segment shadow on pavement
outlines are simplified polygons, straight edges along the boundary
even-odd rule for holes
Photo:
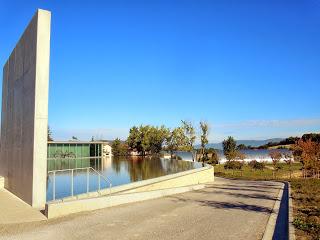
[[[247,211],[253,211],[258,212],[265,213],[269,215],[272,211],[272,209],[270,208],[257,205],[252,205],[239,202],[237,203],[221,202],[206,200],[202,200],[200,201],[196,201],[198,202],[205,206],[208,206],[213,207],[219,209],[237,209]]]
[[[171,196],[173,197],[169,197],[175,201],[186,202],[191,202],[200,204],[202,206],[211,207],[217,209],[236,209],[240,210],[249,211],[260,212],[268,215],[272,213],[273,210],[270,208],[257,205],[242,203],[244,202],[238,202],[234,203],[217,201],[210,200],[206,200],[188,199],[183,197]]]

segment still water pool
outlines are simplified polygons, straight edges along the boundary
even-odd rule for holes
[[[94,172],[93,168],[98,171],[110,180],[113,186],[117,186],[134,182],[158,177],[203,167],[202,164],[198,162],[191,162],[178,160],[164,159],[157,157],[147,157],[143,158],[139,157],[133,158],[125,158],[105,157],[107,158],[93,159],[63,159],[55,160],[55,162],[49,162],[54,160],[48,160],[49,169],[47,180],[47,201],[53,200],[53,195],[55,195],[55,199],[59,199],[70,196],[72,195],[72,188],[74,196],[83,193],[87,193],[87,187],[89,192],[98,191],[99,183],[98,175]],[[100,181],[101,189],[109,187],[109,184],[101,178]],[[73,171],[73,180],[72,182],[71,171],[53,172],[62,169],[79,169]],[[93,169],[87,170],[88,167],[92,167]]]

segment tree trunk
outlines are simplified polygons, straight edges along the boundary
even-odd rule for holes
[[[289,175],[290,174],[289,178],[291,179],[291,172],[292,174],[291,163],[289,167],[289,173],[290,171]]]

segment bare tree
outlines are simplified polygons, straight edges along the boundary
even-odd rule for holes
[[[293,158],[292,154],[288,153],[286,153],[283,155],[285,163],[289,166],[289,170],[290,178],[291,180],[292,174],[292,170]]]
[[[269,154],[272,160],[274,172],[273,170],[273,177],[275,178],[278,176],[274,173],[277,173],[280,168],[281,170],[281,166],[279,165],[280,159],[281,161],[282,156],[281,152],[276,150],[274,150],[269,153]]]

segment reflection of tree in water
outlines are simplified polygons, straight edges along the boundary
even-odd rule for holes
[[[165,167],[166,171],[166,174],[171,174],[180,172],[190,170],[195,168],[193,162],[184,161],[172,159],[168,160],[164,160],[163,163]]]
[[[120,173],[121,168],[121,164],[122,165],[124,161],[128,161],[123,157],[122,157],[116,156],[118,157],[112,157],[112,168],[117,174]]]
[[[139,158],[134,158],[128,159],[128,164],[127,168],[128,172],[130,175],[130,180],[133,181],[138,181],[157,177],[165,175],[165,171],[162,165],[160,158],[154,157],[137,157]]]
[[[149,179],[171,174],[193,169],[195,168],[193,162],[190,162],[175,160],[160,159],[159,157],[141,157],[135,158],[127,159],[128,163],[127,168],[128,172],[130,175],[130,181],[137,181]]]

